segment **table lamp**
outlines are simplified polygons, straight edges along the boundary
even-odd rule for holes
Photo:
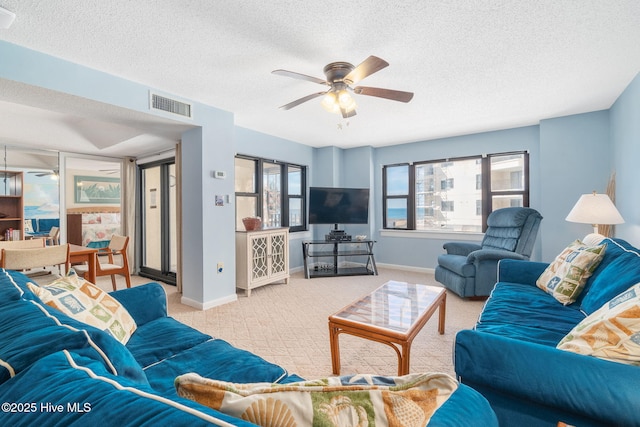
[[[598,224],[619,224],[624,223],[624,220],[607,194],[597,194],[594,190],[592,194],[585,194],[581,196],[573,208],[566,217],[567,221],[571,222],[592,224],[594,228],[594,233],[598,234]]]

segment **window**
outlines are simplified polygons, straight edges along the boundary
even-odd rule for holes
[[[275,163],[263,163],[262,186],[262,216],[263,225],[269,227],[279,227],[282,223],[282,212],[283,212],[281,195],[282,191],[282,165]]]
[[[505,207],[517,207],[528,206],[528,156],[522,153],[516,153],[512,154],[498,154],[489,156],[490,172],[490,187],[489,191],[492,210]]]
[[[299,166],[287,165],[288,198],[289,202],[288,207],[289,227],[302,227],[304,230],[305,222],[304,213],[306,212],[306,208],[304,204],[303,194],[305,186],[303,184],[304,169]]]
[[[481,227],[482,218],[476,216],[475,200],[481,197],[481,190],[476,190],[477,175],[481,174],[481,166],[475,158],[452,161],[419,162],[414,165],[416,183],[415,204],[416,208],[415,225],[409,229],[426,230],[437,230],[448,229],[462,225],[476,227]],[[423,186],[419,184],[420,180],[433,181],[439,182],[438,188],[434,191],[433,186]],[[421,193],[421,188],[428,189]],[[423,207],[434,207],[430,210]]]
[[[409,183],[410,177],[409,172],[410,168],[408,164],[398,165],[385,167],[383,171],[385,185],[384,186],[383,209],[385,214],[384,224],[384,228],[395,228],[404,229],[408,228],[409,198]],[[421,181],[421,186],[425,183]]]
[[[264,226],[273,227],[288,226],[291,231],[305,231],[306,217],[306,202],[304,192],[306,185],[306,168],[302,166],[246,156],[238,155],[235,160],[236,225],[236,229],[243,230],[242,218],[249,216],[260,216]]]
[[[241,158],[235,158],[235,183],[236,205],[236,229],[243,230],[242,218],[258,215],[258,199],[256,175],[257,173],[257,160]]]
[[[454,201],[441,201],[441,210],[444,212],[453,212],[454,210]]]
[[[528,206],[529,200],[528,165],[528,154],[524,152],[495,154],[439,161],[428,161],[409,164],[388,165],[383,168],[383,202],[384,228],[391,229],[426,230],[444,230],[460,232],[480,232],[486,229],[486,219],[492,210],[512,206]]]
[[[441,180],[441,187],[440,185],[441,190],[449,190],[454,188],[454,179],[452,178],[449,178]]]

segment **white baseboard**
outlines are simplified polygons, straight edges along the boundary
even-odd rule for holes
[[[201,310],[205,310],[233,302],[238,300],[237,294],[233,294],[224,297],[202,303],[183,296],[181,298],[181,303],[188,306]],[[380,263],[376,263],[377,267],[382,268],[399,270],[416,272],[430,274],[434,274],[434,268],[415,267],[411,266],[400,265]],[[290,268],[290,274],[304,270],[303,266]]]
[[[420,272],[430,274],[434,274],[435,270],[434,268],[429,268],[419,267],[400,265],[380,263],[376,263],[377,267],[385,268],[390,269],[400,270],[416,272]]]
[[[202,303],[185,297],[181,297],[181,303],[185,305],[193,307],[200,310],[205,310],[222,305],[233,302],[237,301],[237,294],[233,294],[224,297]]]

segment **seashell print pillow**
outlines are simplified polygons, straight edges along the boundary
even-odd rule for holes
[[[337,377],[287,384],[256,383],[250,384],[232,383],[204,378],[193,372],[176,377],[175,384],[177,394],[222,412],[261,426],[275,426],[286,427],[316,425],[343,427],[369,425],[393,425],[425,427],[434,413],[458,387],[457,381],[446,374],[412,374],[396,377],[381,377],[370,375],[360,375]]]

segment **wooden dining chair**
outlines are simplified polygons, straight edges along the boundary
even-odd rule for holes
[[[59,243],[59,231],[60,233],[59,227],[53,226],[51,228],[48,236],[45,236],[46,244],[49,245],[58,245]]]
[[[32,239],[22,240],[4,241],[0,241],[0,249],[33,249],[46,247],[44,238],[34,238]]]
[[[114,292],[117,289],[115,275],[122,275],[125,279],[127,288],[131,288],[130,275],[127,253],[127,248],[129,240],[128,236],[113,235],[109,243],[108,247],[99,250],[96,265],[96,277],[105,276],[111,276],[111,280]],[[86,264],[74,265],[74,269],[78,275],[84,276],[88,271],[88,267]],[[100,260],[105,254],[108,258],[108,262],[101,262]],[[116,263],[114,258],[117,254],[121,259],[120,263]]]
[[[26,270],[50,266],[60,266],[64,265],[64,271],[60,271],[62,277],[69,270],[69,244],[46,247],[19,249],[10,249],[4,248],[0,249],[1,256],[0,261],[0,267],[13,270]]]

